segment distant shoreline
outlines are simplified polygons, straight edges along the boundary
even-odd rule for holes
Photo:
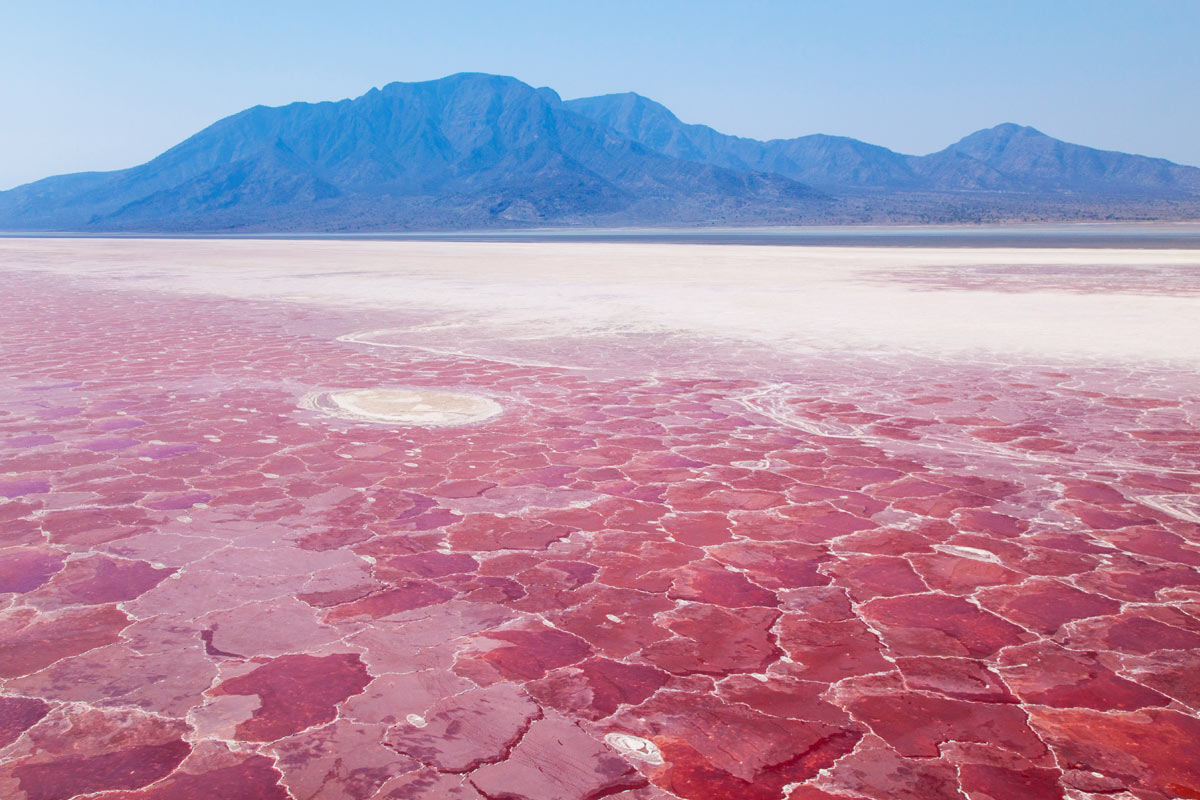
[[[937,225],[879,224],[826,226],[684,227],[589,228],[567,227],[491,230],[366,232],[352,233],[324,232],[177,233],[163,232],[0,232],[0,239],[86,238],[93,239],[179,239],[385,241],[505,242],[520,243],[642,243],[762,246],[1009,248],[1154,249],[1200,249],[1200,222],[1150,221],[1133,223],[1038,223]]]

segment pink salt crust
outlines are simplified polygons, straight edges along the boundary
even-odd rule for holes
[[[577,340],[556,345],[597,370],[540,367],[334,340],[364,324],[338,310],[162,295],[129,287],[102,290],[12,273],[1,278],[0,358],[0,797],[22,800],[528,798],[887,800],[1200,797],[1200,528],[1187,501],[1200,483],[1199,383],[1192,374],[1155,367],[1021,366],[844,354],[800,358],[759,370],[751,352],[708,371],[674,361],[672,344],[640,343],[635,370]],[[340,421],[295,407],[308,390],[386,385],[476,391],[500,402],[504,414],[476,425],[426,430]],[[610,733],[649,741],[640,756],[605,743]]]

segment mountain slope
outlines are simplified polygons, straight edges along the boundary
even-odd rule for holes
[[[0,227],[14,229],[128,230],[278,227],[320,229],[533,222],[652,216],[693,221],[741,214],[785,216],[821,195],[785,177],[732,170],[669,157],[620,136],[564,107],[553,91],[536,89],[509,77],[464,73],[436,81],[390,84],[353,100],[251,108],[220,121],[145,164],[124,171],[59,176],[0,193]]]
[[[926,156],[908,156],[850,138],[816,135],[763,141],[722,134],[706,126],[683,123],[664,106],[632,92],[569,100],[564,105],[664,154],[713,165],[772,172],[834,192],[861,189],[903,191],[1054,193],[1073,193],[1097,196],[1115,193],[1138,196],[1188,196],[1200,194],[1200,168],[1177,165],[1162,159],[1094,149],[1057,140],[1034,129],[1008,123],[974,133],[943,150]]]
[[[1090,194],[1200,194],[1200,169],[1176,164],[1162,159],[1101,150],[1061,141],[1030,127],[1006,123],[971,134],[942,151],[915,160],[915,169],[924,176],[938,175],[931,186],[949,189],[947,183],[965,188],[980,188],[1030,192],[1070,192]],[[973,174],[965,177],[959,168],[964,165]]]
[[[624,93],[566,101],[565,106],[657,151],[674,157],[741,170],[770,172],[823,188],[846,187],[905,188],[914,185],[916,177],[907,157],[884,148],[849,138],[817,134],[790,139],[764,141],[721,134],[708,126],[683,123],[663,105],[633,93]]]
[[[390,84],[350,100],[250,108],[219,121],[144,164],[120,171],[56,176],[0,193],[0,231],[351,231],[479,228],[528,225],[773,224],[903,221],[921,223],[1056,219],[1178,219],[1200,217],[1200,170],[1158,159],[1082,147],[1010,123],[977,132],[936,153],[914,157],[846,137],[815,135],[765,141],[725,135],[707,126],[683,123],[664,106],[632,93],[563,101],[554,91],[500,76],[465,72],[435,81]]]

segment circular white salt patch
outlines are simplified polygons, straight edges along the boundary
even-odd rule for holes
[[[484,396],[425,389],[355,389],[312,392],[301,398],[300,407],[336,417],[358,421],[437,427],[463,424],[480,421],[498,415],[502,409],[498,403]]]
[[[611,747],[620,752],[633,758],[646,761],[655,764],[663,764],[663,758],[660,749],[650,740],[624,733],[608,733],[603,740]]]

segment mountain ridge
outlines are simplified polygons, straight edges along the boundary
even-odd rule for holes
[[[352,99],[271,107],[256,106],[224,118],[144,164],[126,170],[53,177],[0,194],[0,223],[116,230],[165,227],[276,226],[289,219],[322,227],[348,228],[554,219],[603,218],[621,211],[654,215],[663,205],[680,208],[679,216],[700,218],[737,211],[736,205],[787,210],[821,194],[780,176],[736,172],[662,156],[630,140],[612,135],[591,121],[562,108],[561,101],[510,77],[463,73],[435,81],[389,84]]]
[[[703,162],[771,171],[831,191],[869,188],[932,191],[1104,191],[1125,193],[1175,191],[1185,194],[1200,193],[1200,169],[1158,158],[1096,149],[1055,139],[1031,127],[1008,122],[976,131],[941,150],[923,156],[903,154],[852,138],[815,134],[792,138],[763,140],[721,134],[708,126],[683,122],[660,103],[630,92],[567,100],[566,106],[605,124],[628,137],[673,156]],[[1052,175],[1047,167],[1053,161],[1068,168],[1067,174]]]
[[[725,135],[707,126],[683,123],[667,107],[633,93],[564,100],[554,90],[487,73],[460,73],[432,81],[385,84],[352,99],[248,108],[217,121],[147,162],[124,170],[53,176],[0,193],[0,229],[62,231],[347,231],[480,228],[537,225],[706,224],[795,224],[836,221],[947,221],[1039,215],[1050,218],[1104,218],[1104,214],[1193,214],[1200,206],[1200,169],[1062,142],[1029,127],[1007,123],[970,134],[937,153],[914,157],[854,139],[821,134],[765,141]]]

